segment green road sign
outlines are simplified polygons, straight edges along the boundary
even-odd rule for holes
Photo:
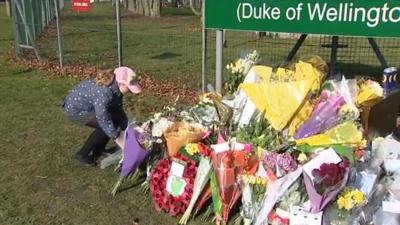
[[[400,0],[352,0],[347,1],[331,0],[206,0],[205,23],[207,29],[225,29],[297,33],[316,34],[337,35],[370,37],[400,37]]]

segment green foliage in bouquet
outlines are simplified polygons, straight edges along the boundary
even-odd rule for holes
[[[300,205],[307,201],[307,195],[302,194],[307,192],[306,191],[305,186],[302,182],[303,181],[298,180],[291,186],[282,198],[280,202],[278,203],[277,208],[279,208],[286,211],[290,211],[290,207],[296,205]]]
[[[243,127],[239,128],[236,132],[236,136],[238,141],[244,143],[248,143],[252,144],[257,147],[265,148],[271,151],[276,151],[280,149],[277,147],[282,145],[284,141],[280,133],[274,129],[270,123],[265,119],[265,111],[258,116],[253,118],[252,118],[249,124]]]

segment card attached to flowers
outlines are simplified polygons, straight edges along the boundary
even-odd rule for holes
[[[216,153],[218,154],[219,153],[225,152],[230,150],[230,147],[228,142],[223,143],[219,144],[211,145],[211,147],[215,152]]]
[[[292,206],[290,212],[290,225],[321,225],[322,223],[322,218],[323,212],[315,213],[310,213],[306,211],[301,207],[297,206]]]
[[[393,201],[391,202],[387,201],[383,201],[382,204],[382,208],[384,212],[388,212],[396,214],[400,214],[400,201]]]
[[[183,178],[183,174],[186,166],[184,162],[180,161],[181,160],[174,159],[171,165],[171,166],[170,174],[167,180],[166,189],[169,193],[175,197],[182,195],[187,184],[185,180]]]

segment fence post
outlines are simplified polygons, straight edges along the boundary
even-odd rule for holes
[[[120,12],[120,1],[118,0],[115,1],[116,5],[116,11],[117,29],[117,33],[118,51],[118,63],[119,67],[122,66],[123,62],[122,55],[122,48],[121,29]]]
[[[11,13],[10,0],[6,0],[5,2],[6,12],[7,16],[10,17],[11,15]]]
[[[18,24],[17,10],[16,3],[17,0],[13,0],[11,3],[12,11],[13,23],[15,35],[15,44],[16,56],[19,57],[20,57],[22,53],[20,45],[21,39],[20,34],[21,36]]]
[[[59,62],[61,69],[63,66],[63,56],[62,39],[62,32],[61,28],[60,13],[59,0],[54,0],[55,2],[55,12],[56,18],[57,32],[58,46],[59,58]]]
[[[223,72],[223,30],[217,30],[216,33],[216,92],[221,93],[222,93]]]
[[[205,0],[203,0],[202,13],[202,93],[205,93],[206,91],[206,85],[207,67],[207,41],[207,30],[205,26]]]

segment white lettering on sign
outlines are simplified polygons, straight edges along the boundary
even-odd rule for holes
[[[257,4],[248,2],[238,3],[236,12],[237,20],[241,23],[245,20],[261,20],[276,21],[283,18],[289,21],[298,21],[302,20],[317,21],[339,22],[354,23],[363,23],[370,28],[374,28],[383,23],[400,23],[400,7],[390,7],[389,3],[382,4],[381,6],[369,7],[356,6],[353,2],[343,2],[333,6],[329,3],[307,3],[305,8],[305,3],[299,3],[295,6],[284,8],[281,9],[279,6],[272,6],[267,4],[269,3]]]
[[[387,2],[381,7],[373,7],[369,8],[359,7],[355,7],[353,3],[340,3],[338,8],[332,7],[328,7],[328,3],[320,4],[318,3],[314,4],[308,3],[307,6],[308,10],[308,14],[311,21],[318,20],[320,21],[327,20],[331,22],[339,21],[348,22],[361,22],[366,23],[367,26],[371,28],[377,27],[380,23],[384,23],[391,22],[396,23],[400,22],[400,7],[389,8]]]
[[[74,2],[73,5],[79,7],[87,7],[90,5],[86,2]]]
[[[242,23],[242,19],[257,19],[276,20],[280,19],[281,14],[281,10],[277,7],[272,7],[268,6],[265,2],[261,7],[256,7],[254,6],[250,3],[241,3],[238,5],[237,12],[238,21]]]

